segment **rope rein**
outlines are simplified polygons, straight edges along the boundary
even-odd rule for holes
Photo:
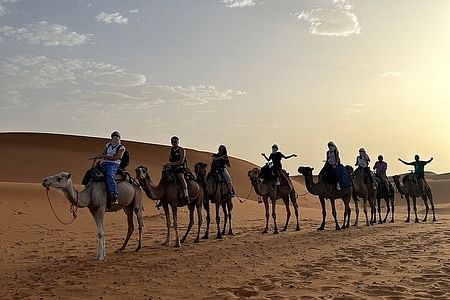
[[[50,199],[49,194],[49,190],[47,187],[46,192],[47,198],[53,213],[58,221],[62,224],[65,225],[69,225],[73,223],[77,217],[77,212],[79,200],[79,194],[77,190],[76,192],[76,200],[75,204],[71,203],[70,207],[70,211],[72,214],[73,219],[69,222],[65,222],[60,219],[57,215]]]

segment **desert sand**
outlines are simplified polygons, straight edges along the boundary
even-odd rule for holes
[[[78,209],[78,217],[72,225],[61,225],[53,215],[40,182],[45,177],[63,171],[71,171],[75,184],[79,184],[86,169],[90,166],[89,157],[99,152],[107,140],[96,138],[46,134],[2,133],[0,137],[0,148],[8,160],[0,162],[0,299],[253,299],[450,299],[450,205],[450,174],[429,174],[428,178],[434,194],[437,218],[437,223],[405,224],[405,200],[396,195],[396,223],[366,227],[363,223],[364,213],[360,214],[360,227],[334,231],[329,202],[326,229],[320,232],[316,230],[321,221],[320,206],[316,197],[306,194],[302,176],[293,177],[299,197],[301,230],[296,232],[293,218],[286,233],[261,235],[264,224],[264,207],[256,201],[254,192],[245,200],[251,190],[246,172],[255,166],[251,163],[237,159],[232,160],[231,172],[238,195],[244,202],[234,199],[233,222],[234,235],[217,241],[214,237],[216,227],[213,223],[211,238],[194,245],[195,233],[191,232],[187,242],[180,248],[162,246],[166,231],[163,213],[155,209],[154,202],[145,198],[143,250],[134,253],[138,232],[134,233],[126,251],[116,253],[126,235],[126,218],[122,212],[107,214],[105,218],[106,260],[99,262],[94,260],[97,242],[94,222],[87,209]],[[130,170],[141,164],[149,167],[153,178],[158,181],[161,164],[166,161],[168,150],[166,146],[124,141],[131,154]],[[66,221],[71,219],[68,200],[52,189],[50,196],[58,215]],[[210,162],[210,153],[188,150],[190,166],[199,161]],[[179,210],[181,233],[186,228],[188,217],[186,207]],[[278,227],[285,222],[285,209],[280,204],[277,208]],[[423,202],[418,200],[419,218],[423,216]],[[342,221],[342,212],[338,211],[338,218]]]

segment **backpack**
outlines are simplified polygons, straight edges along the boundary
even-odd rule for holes
[[[129,164],[129,153],[127,149],[125,147],[125,150],[122,156],[119,167],[120,169],[125,170],[125,169]],[[124,147],[124,145],[122,144],[116,149],[116,153],[122,147]],[[111,146],[110,145],[109,143],[107,147]]]

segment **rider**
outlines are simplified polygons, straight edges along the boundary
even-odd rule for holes
[[[378,156],[378,161],[374,163],[373,170],[375,170],[375,174],[382,180],[387,190],[389,189],[389,185],[386,171],[387,171],[388,166],[386,162],[382,159],[384,159],[382,154]]]
[[[328,149],[326,153],[326,157],[325,164],[321,171],[319,175],[323,178],[324,181],[330,184],[336,185],[339,190],[337,171],[337,167],[340,163],[340,161],[339,152],[337,147],[334,142],[331,141],[327,143]]]
[[[179,146],[179,139],[176,135],[171,138],[171,144],[172,146],[170,150],[169,161],[166,166],[170,167],[173,172],[178,177],[183,189],[183,198],[189,202],[190,201],[188,191],[187,184],[184,175],[185,169],[187,164],[186,159],[186,154],[185,149]]]
[[[275,145],[272,145],[272,152],[268,158],[265,153],[260,154],[268,161],[271,160],[272,162],[272,170],[275,175],[276,179],[276,181],[275,185],[280,185],[280,179],[279,181],[280,175],[284,176],[283,172],[282,171],[282,165],[281,161],[284,157],[284,159],[288,159],[292,157],[297,157],[297,155],[293,154],[286,156],[282,153],[278,151],[279,149],[277,144],[273,144]],[[285,178],[288,182],[289,182],[289,178]]]
[[[364,177],[369,179],[370,184],[374,184],[374,181],[369,167],[370,159],[364,148],[360,148],[359,150],[359,154],[356,158],[356,162],[355,165],[363,170]]]
[[[118,194],[116,184],[114,177],[119,167],[122,156],[126,148],[121,144],[120,138],[120,134],[117,130],[111,133],[111,142],[107,143],[105,147],[101,156],[103,159],[101,163],[105,174],[105,178],[107,190],[109,196],[111,200],[111,204],[118,204]]]
[[[223,177],[227,185],[230,197],[234,197],[234,190],[233,190],[231,177],[226,167],[231,167],[230,161],[227,154],[227,149],[225,145],[220,145],[217,153],[212,155],[213,158],[211,166],[211,171],[216,171],[220,173]]]
[[[398,160],[407,165],[411,165],[414,166],[414,173],[417,177],[419,181],[419,185],[422,191],[424,190],[424,185],[426,184],[425,177],[425,172],[424,170],[425,166],[433,160],[432,156],[428,161],[424,161],[420,160],[420,158],[418,154],[416,154],[414,158],[416,160],[412,162],[407,162],[399,158],[400,159]]]

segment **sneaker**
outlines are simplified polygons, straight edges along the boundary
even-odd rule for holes
[[[162,204],[162,202],[160,201],[158,201],[155,206],[158,210],[161,208]]]
[[[119,204],[118,197],[118,195],[113,195],[111,199],[111,203],[112,205],[116,205]]]
[[[280,180],[278,178],[275,183],[275,185],[280,185]]]

